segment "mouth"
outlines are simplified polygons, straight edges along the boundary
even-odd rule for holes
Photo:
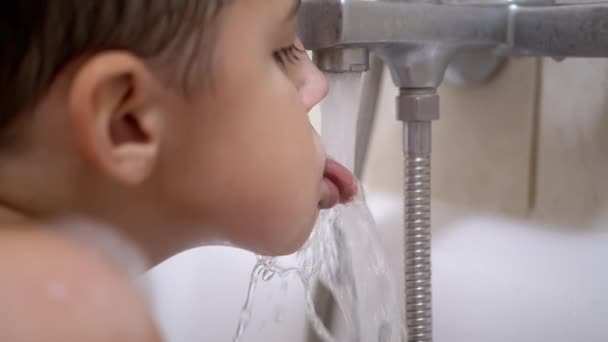
[[[358,189],[357,185],[357,181],[353,174],[344,166],[332,159],[327,158],[323,175],[323,189],[321,199],[318,205],[319,209],[329,209],[335,206],[339,203],[346,203],[351,201],[357,194]]]

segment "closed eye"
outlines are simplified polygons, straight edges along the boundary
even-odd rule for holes
[[[281,48],[273,52],[273,56],[278,63],[282,65],[289,63],[294,63],[300,60],[301,56],[300,55],[301,53],[305,53],[305,51],[300,49],[293,44],[286,47]]]

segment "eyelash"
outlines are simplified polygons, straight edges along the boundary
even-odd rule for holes
[[[300,49],[293,44],[292,45],[282,48],[273,52],[273,58],[280,64],[285,66],[286,62],[293,63],[300,60],[299,53],[304,53],[305,51]]]

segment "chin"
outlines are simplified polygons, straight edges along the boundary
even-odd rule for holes
[[[264,245],[257,248],[252,249],[253,252],[260,255],[269,256],[283,256],[292,254],[298,251],[306,242],[309,238],[312,232],[318,217],[319,211],[317,208],[313,214],[308,217],[310,218],[300,221],[304,223],[297,226],[291,227],[289,234],[284,234],[285,230],[279,230],[280,233],[276,234],[277,239],[270,239],[273,241],[265,241]]]

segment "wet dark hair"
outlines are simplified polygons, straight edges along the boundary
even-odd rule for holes
[[[53,81],[64,68],[78,58],[108,50],[122,50],[127,51],[166,71],[167,81],[183,89],[192,85],[188,77],[190,68],[200,67],[211,53],[214,38],[213,21],[229,0],[9,0],[0,2],[0,149],[14,144],[17,137],[16,123],[24,114],[32,109],[48,90]]]

